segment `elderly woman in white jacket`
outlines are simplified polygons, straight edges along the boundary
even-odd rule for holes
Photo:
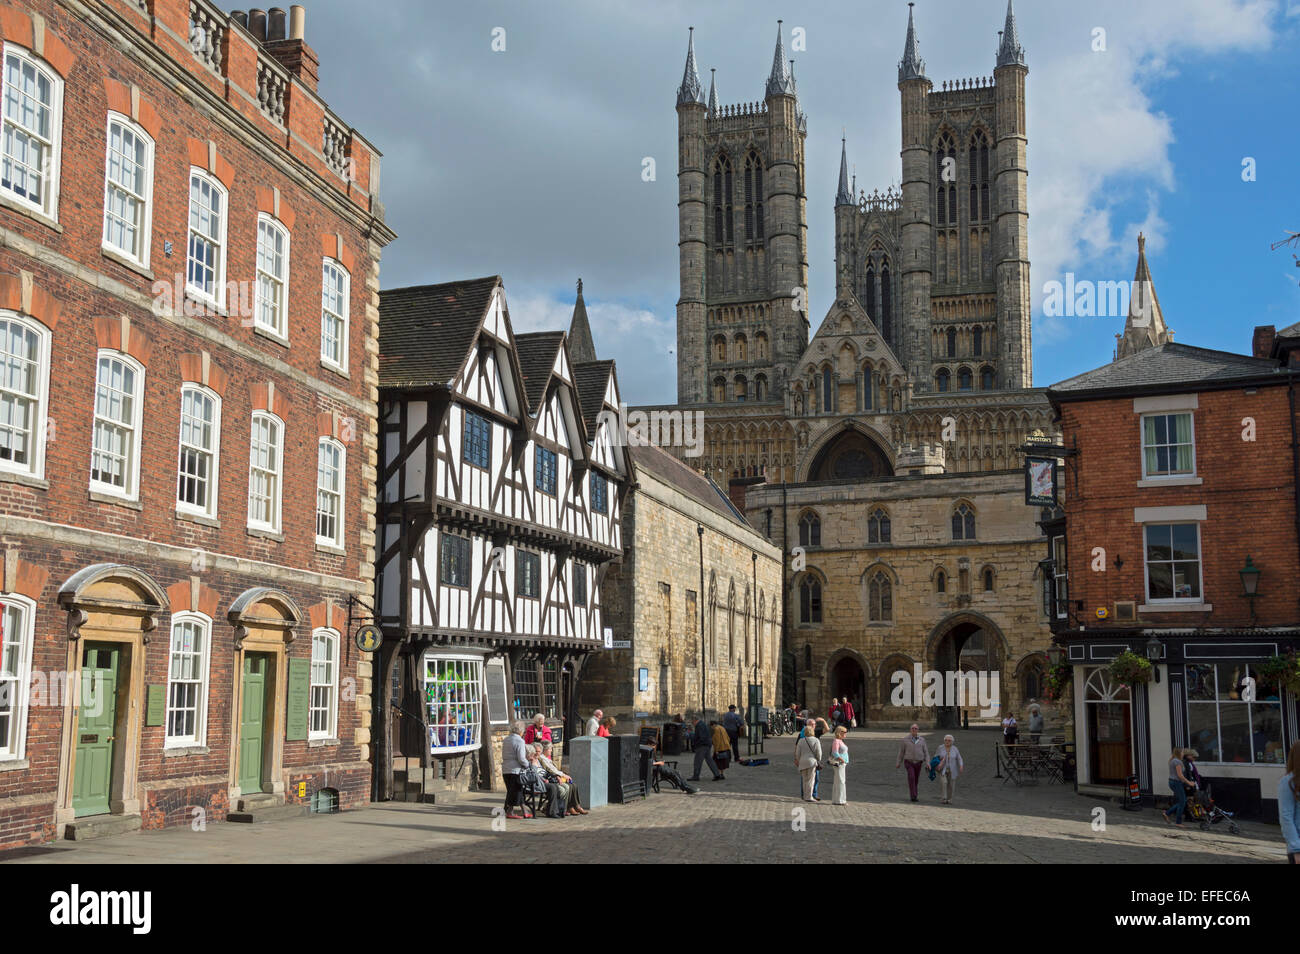
[[[964,770],[964,762],[952,735],[946,735],[941,746],[937,750],[939,761],[937,771],[941,786],[942,804],[950,804],[955,791],[955,786],[957,779]]]
[[[802,776],[802,797],[804,801],[821,801],[813,794],[817,771],[822,760],[821,741],[814,735],[815,721],[809,718],[804,734],[795,743],[795,764]]]

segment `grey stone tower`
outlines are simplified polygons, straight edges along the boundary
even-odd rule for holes
[[[1024,53],[1019,40],[1012,0],[1008,0],[1008,7],[994,74],[996,93],[996,256],[996,291],[998,307],[1000,376],[1003,388],[1022,388],[1032,386],[1031,311],[1028,246],[1026,101],[1025,94],[1027,70]]]
[[[900,330],[893,336],[899,355],[918,389],[924,391],[931,380],[931,359],[930,302],[932,278],[931,170],[930,147],[932,132],[929,99],[932,84],[925,75],[925,63],[921,60],[912,10],[909,2],[909,17],[903,57],[898,66],[898,86],[901,98],[901,150],[902,172],[899,220]],[[936,176],[943,169],[935,167]]]
[[[680,298],[678,304],[678,403],[780,402],[788,376],[808,344],[805,164],[806,119],[799,106],[792,64],[786,57],[779,23],[776,45],[763,101],[719,106],[715,76],[706,102],[695,61],[692,33],[683,83],[678,89]]]

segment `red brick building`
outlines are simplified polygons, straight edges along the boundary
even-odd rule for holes
[[[4,652],[0,662],[0,845],[284,811],[283,806],[350,804],[369,799],[370,663],[351,638],[372,592],[378,267],[381,249],[393,239],[378,199],[379,153],[318,98],[315,54],[303,39],[304,14],[227,15],[204,0],[38,0],[22,5],[0,0],[2,142],[0,161],[0,592]]]
[[[1133,774],[1147,796],[1167,797],[1166,771],[1173,747],[1196,748],[1199,768],[1223,804],[1248,815],[1276,819],[1276,793],[1288,747],[1300,732],[1296,695],[1267,680],[1268,663],[1300,645],[1300,535],[1298,531],[1296,368],[1270,327],[1257,332],[1253,356],[1175,344],[1166,333],[1155,304],[1159,339],[1122,352],[1115,362],[1055,385],[1047,392],[1060,418],[1065,454],[1058,481],[1064,509],[1048,513],[1042,524],[1049,539],[1046,594],[1055,637],[1071,667],[1080,792],[1118,792]],[[1110,661],[1127,649],[1153,663],[1153,680],[1124,683],[1110,672]],[[1256,596],[1244,595],[1253,576]]]

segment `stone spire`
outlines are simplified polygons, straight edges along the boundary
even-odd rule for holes
[[[1013,0],[1008,0],[1008,5],[1004,29],[1001,35],[1001,42],[997,58],[997,68],[1011,65],[1025,66],[1024,51],[1020,44],[1013,6]]]
[[[718,115],[719,105],[716,89],[716,69],[711,69],[711,79],[708,100],[708,115],[715,118]]]
[[[899,64],[899,82],[921,78],[925,78],[925,63],[920,57],[912,9],[914,4],[909,2],[909,18],[903,57]]]
[[[1133,282],[1130,289],[1130,301],[1124,332],[1119,338],[1115,359],[1122,359],[1145,349],[1162,345],[1171,342],[1173,338],[1172,332],[1166,326],[1155,290],[1145,253],[1145,237],[1140,233],[1138,237],[1138,259]]]
[[[778,30],[772,68],[771,72],[766,85],[766,96],[781,95],[795,95],[795,87],[792,73],[784,51],[782,35],[782,21],[778,19]]]
[[[570,357],[574,364],[578,364],[596,361],[597,357],[593,341],[582,291],[582,279],[577,280],[577,295],[573,311],[568,341]]]
[[[849,186],[846,147],[846,141],[842,137],[842,150],[838,189],[836,199],[835,206],[853,205],[853,194]]]
[[[677,105],[692,104],[698,104],[703,105],[705,101],[702,86],[696,65],[696,61],[693,43],[693,28],[691,26],[688,41],[688,50],[684,72],[683,81],[677,92]]]

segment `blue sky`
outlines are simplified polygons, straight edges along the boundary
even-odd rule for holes
[[[394,0],[369,5],[363,20],[351,0],[315,0],[308,9],[307,38],[320,54],[321,92],[336,111],[384,151],[383,198],[399,240],[385,252],[380,275],[384,288],[501,273],[517,331],[567,327],[576,277],[582,276],[598,352],[617,361],[625,398],[631,403],[671,402],[675,396],[675,303],[678,296],[675,90],[681,79],[688,26],[693,26],[704,83],[715,66],[722,103],[761,100],[779,19],[804,30],[806,49],[793,52],[801,104],[807,115],[810,298],[814,328],[833,299],[833,206],[842,129],[860,188],[884,187],[899,180],[899,104],[896,82],[907,19],[905,2],[789,4],[757,0],[709,3],[572,0],[427,4]],[[1300,227],[1300,115],[1295,74],[1300,41],[1300,0],[1094,0],[1088,4],[1022,1],[1016,12],[1028,64],[1030,241],[1035,383],[1041,387],[1109,361],[1122,318],[1043,318],[1042,285],[1072,271],[1078,280],[1131,279],[1139,230],[1146,231],[1148,255],[1164,314],[1179,342],[1247,352],[1254,325],[1300,322],[1300,272],[1289,250],[1269,251],[1269,243]],[[991,74],[1005,0],[918,0],[916,14],[922,56],[932,81]],[[656,159],[656,181],[641,180],[646,156]],[[1241,180],[1245,157],[1256,160],[1256,181]],[[492,49],[495,28],[504,28],[505,50]]]

